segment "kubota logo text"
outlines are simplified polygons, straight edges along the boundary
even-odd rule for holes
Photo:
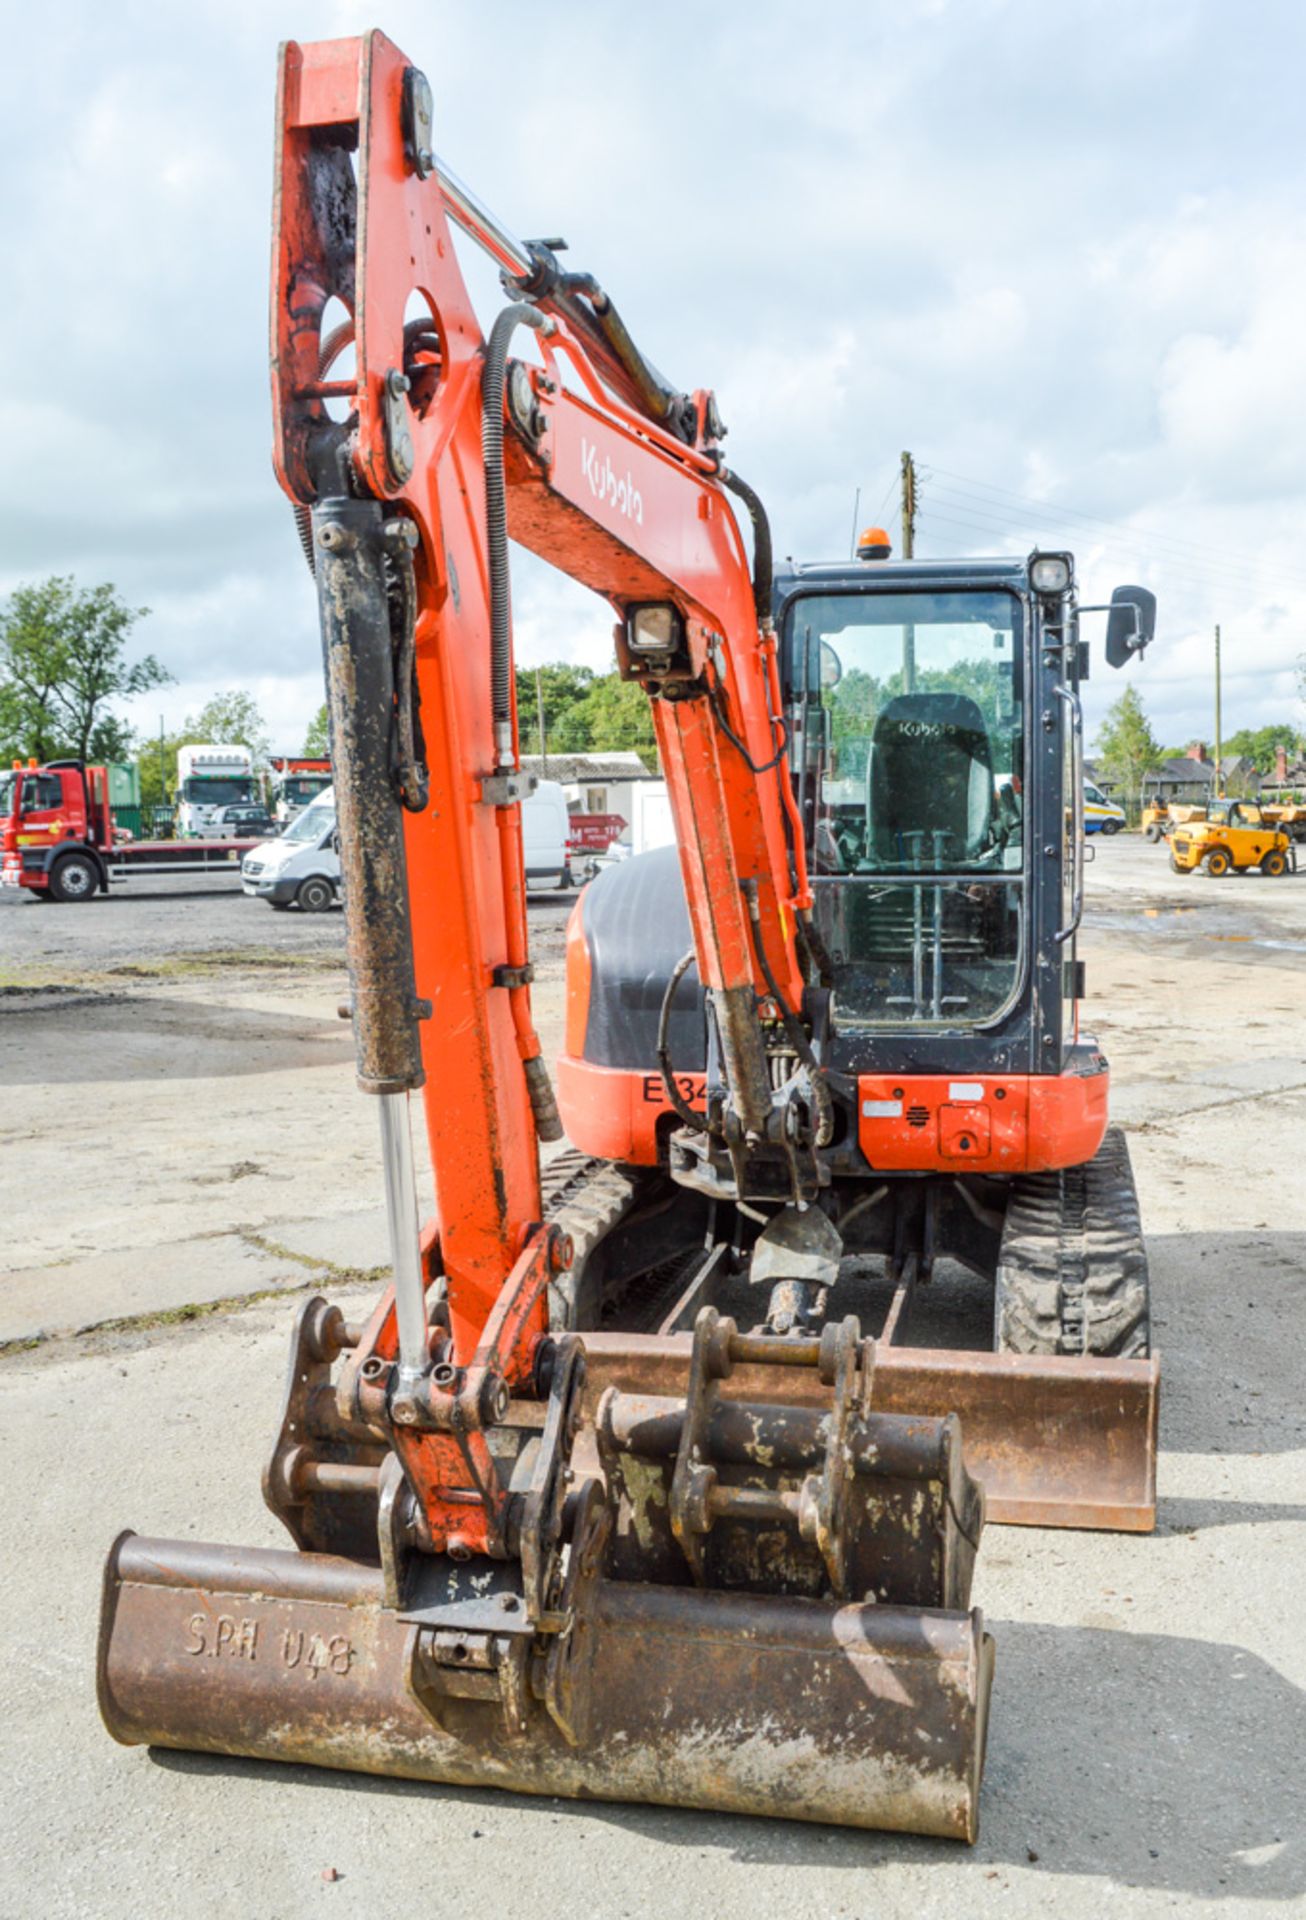
[[[642,497],[628,468],[624,477],[618,475],[607,455],[600,464],[598,449],[581,436],[581,466],[593,496],[615,506],[617,511],[642,526],[643,516]]]

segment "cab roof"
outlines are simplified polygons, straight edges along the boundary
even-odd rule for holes
[[[860,589],[869,584],[900,589],[946,583],[1027,590],[1029,582],[1028,559],[1011,556],[991,558],[924,559],[823,562],[796,562],[789,558],[774,568],[774,588],[781,600],[800,588],[817,587]]]

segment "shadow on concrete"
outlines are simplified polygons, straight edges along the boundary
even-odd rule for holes
[[[1297,1392],[1294,1370],[1284,1364],[1284,1347],[1297,1341],[1302,1291],[1306,1283],[1306,1232],[1258,1231],[1151,1235],[1148,1240],[1152,1287],[1153,1342],[1162,1359],[1160,1444],[1163,1451],[1253,1456],[1306,1448],[1306,1410]],[[992,1337],[992,1286],[951,1263],[941,1263],[929,1286],[917,1290],[906,1336],[908,1346],[988,1350]],[[880,1326],[893,1292],[878,1272],[864,1273],[833,1290],[829,1318],[855,1313],[868,1331]],[[743,1319],[757,1300],[738,1282],[726,1308]]]
[[[1181,1535],[1198,1533],[1214,1527],[1306,1523],[1306,1503],[1245,1501],[1231,1498],[1205,1499],[1177,1496],[1165,1496],[1160,1503],[1156,1533],[1160,1535]]]
[[[56,997],[44,1004],[6,1011],[6,1038],[0,1084],[53,1086],[80,1083],[140,1081],[145,1084],[194,1078],[237,1077],[345,1062],[354,1058],[351,1029],[341,1021],[285,1012],[266,1012],[195,1000],[109,995],[71,1004]]]
[[[972,1873],[1008,1866],[1048,1876],[1095,1877],[1105,1886],[1147,1888],[1232,1902],[1299,1899],[1306,1891],[1306,1824],[1302,1818],[1301,1756],[1306,1750],[1306,1696],[1267,1663],[1233,1645],[1166,1636],[997,1622],[998,1665],[979,1843],[972,1853],[943,1841],[649,1807],[539,1800],[298,1767],[291,1770],[300,1786],[477,1807],[488,1818],[510,1805],[518,1818],[597,1820],[652,1842],[727,1854],[744,1865],[795,1865],[866,1873],[881,1864],[956,1862]],[[272,1764],[152,1749],[154,1763],[179,1773],[263,1778],[271,1794],[288,1771]]]

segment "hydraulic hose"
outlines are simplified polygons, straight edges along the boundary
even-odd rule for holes
[[[385,522],[384,530],[390,577],[398,602],[398,635],[395,666],[396,699],[393,732],[393,778],[398,799],[407,811],[421,813],[428,803],[429,783],[417,707],[415,637],[418,599],[413,555],[418,536],[416,524],[404,517]]]
[[[551,323],[534,305],[518,301],[498,314],[488,339],[482,377],[482,452],[485,475],[487,550],[491,639],[491,696],[495,754],[498,766],[511,768],[515,761],[512,682],[510,582],[506,524],[506,487],[504,469],[504,405],[508,345],[519,324],[543,330]],[[531,1019],[524,977],[510,989],[510,1006],[537,1135],[543,1141],[562,1138],[562,1123]],[[524,896],[521,892],[522,856],[520,814],[515,807],[499,808],[500,847],[510,947],[509,968],[525,977],[527,949]]]
[[[742,500],[749,514],[753,529],[754,543],[752,578],[755,609],[759,627],[765,635],[773,632],[773,550],[769,519],[759,495],[735,473],[723,466],[718,476],[722,483]]]
[[[723,468],[719,476],[723,484],[745,502],[754,531],[753,591],[756,615],[767,653],[767,678],[772,709],[780,705],[779,673],[776,661],[773,613],[773,550],[768,516],[757,492],[730,470]],[[812,900],[802,823],[786,768],[778,767],[784,748],[774,760],[780,785],[782,803],[789,823],[793,861],[794,908],[810,958],[815,962],[822,986],[834,986],[834,973],[830,957],[811,915]]]
[[[496,318],[487,343],[481,384],[482,404],[482,448],[485,484],[491,640],[491,692],[495,750],[498,766],[511,766],[514,760],[512,687],[510,583],[506,523],[506,489],[503,459],[504,433],[504,403],[508,345],[519,324],[541,329],[549,323],[537,308],[526,302],[518,302],[504,309]]]
[[[528,242],[524,245],[532,266],[526,274],[504,273],[501,278],[506,291],[530,298],[559,319],[579,341],[599,375],[611,390],[685,443],[693,445],[696,437],[696,408],[691,397],[677,391],[639,349],[611,299],[592,274],[565,272],[555,254],[564,243]]]
[[[674,968],[663,996],[657,1031],[656,1054],[665,1092],[672,1107],[684,1125],[696,1132],[705,1133],[710,1130],[705,1120],[684,1099],[676,1085],[670,1056],[669,1035],[669,1020],[674,997],[683,977],[696,960],[696,952],[691,947]]]
[[[774,974],[766,951],[756,880],[745,880],[741,885],[747,908],[757,959],[769,992],[779,1010],[786,1035],[796,1055],[808,1073],[818,1114],[816,1144],[825,1147],[833,1137],[834,1127],[833,1102],[825,1071],[817,1060],[801,1021],[787,1002]]]

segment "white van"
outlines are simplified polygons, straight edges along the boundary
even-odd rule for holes
[[[252,849],[241,865],[242,890],[245,894],[267,900],[275,908],[284,909],[294,904],[309,912],[325,912],[340,902],[341,864],[335,845],[336,819],[333,789],[329,787],[298,815],[281,837]]]
[[[1086,835],[1100,832],[1109,836],[1121,831],[1127,823],[1127,817],[1123,808],[1111,801],[1092,783],[1086,780],[1083,787],[1084,799],[1084,830]]]
[[[573,885],[568,852],[568,812],[562,786],[555,781],[539,780],[534,791],[522,804],[521,811],[525,877],[528,891],[556,891]]]
[[[328,787],[297,817],[282,836],[249,852],[242,864],[242,891],[283,910],[294,904],[309,912],[325,911],[340,902],[341,863],[335,845],[336,818],[333,789]],[[557,782],[541,781],[521,807],[525,873],[528,890],[554,891],[572,885],[567,846],[567,809],[563,790]]]

